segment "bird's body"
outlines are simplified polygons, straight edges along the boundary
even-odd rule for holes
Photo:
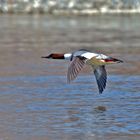
[[[67,79],[68,82],[70,82],[75,79],[80,71],[81,71],[85,64],[90,65],[92,68],[96,78],[97,84],[99,89],[99,93],[102,93],[106,86],[107,75],[105,67],[105,65],[109,64],[120,63],[123,61],[104,55],[105,54],[101,54],[95,53],[85,50],[82,49],[72,53],[59,54],[57,53],[50,54],[49,56],[41,57],[43,58],[60,59],[70,60],[71,62],[68,68]]]

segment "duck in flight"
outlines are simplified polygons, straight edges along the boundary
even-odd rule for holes
[[[67,76],[67,80],[69,83],[76,78],[78,74],[86,64],[91,66],[95,75],[95,76],[97,83],[100,95],[102,93],[106,86],[107,77],[107,73],[105,67],[105,65],[118,63],[122,63],[124,61],[108,56],[107,56],[103,54],[94,53],[83,49],[80,50],[76,51],[72,53],[67,53],[63,54],[57,53],[53,53],[47,56],[42,56],[42,58],[53,59],[61,59],[70,60],[71,62],[68,68]]]

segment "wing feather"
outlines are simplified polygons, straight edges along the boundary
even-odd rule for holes
[[[78,74],[82,69],[85,64],[85,62],[83,58],[79,57],[74,57],[69,67],[68,66],[67,80],[69,83],[76,78]]]
[[[102,93],[106,86],[107,76],[106,70],[104,65],[102,66],[100,66],[95,69],[94,68],[94,72],[96,79],[99,91],[100,95]]]

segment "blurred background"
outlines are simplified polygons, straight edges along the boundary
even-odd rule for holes
[[[125,13],[139,13],[140,11],[140,1],[138,0],[85,0],[87,1],[83,0],[0,0],[0,9],[1,13],[43,13],[52,13],[57,14],[62,13],[69,14],[67,13],[80,14],[93,14],[101,12],[102,13]]]
[[[140,69],[140,0],[0,0],[0,140],[29,140],[33,139],[42,140],[105,140],[136,140],[140,139]],[[108,79],[107,86],[103,94],[99,96],[96,82],[92,70],[88,66],[83,70],[80,75],[73,83],[69,84],[66,83],[67,68],[70,63],[66,61],[48,60],[42,60],[41,56],[47,55],[53,52],[63,53],[75,51],[79,49],[87,49],[96,52],[105,54],[123,60],[124,64],[111,65],[106,67],[108,75]]]

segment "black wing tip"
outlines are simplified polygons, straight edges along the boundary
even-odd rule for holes
[[[103,87],[102,89],[99,89],[99,94],[102,94],[104,91],[106,87],[107,86]]]
[[[103,92],[106,87],[107,79],[107,75],[106,70],[104,65],[102,66],[101,66],[94,70],[95,78],[96,76],[96,81],[98,86],[99,94],[102,94]]]
[[[98,90],[99,88],[99,94],[102,94],[106,87],[107,81],[107,77],[104,78],[106,79],[101,79],[97,80]],[[103,78],[103,77],[102,76],[102,78]]]
[[[105,88],[104,88],[100,90],[99,88],[99,94],[103,94]]]
[[[99,91],[99,94],[102,94],[105,88],[106,87],[100,88],[102,87],[98,87]]]
[[[99,94],[102,94],[103,92],[104,91],[99,91]]]
[[[108,81],[105,81],[105,85],[100,89],[99,90],[99,94],[102,94],[104,91],[106,87],[106,82]]]

